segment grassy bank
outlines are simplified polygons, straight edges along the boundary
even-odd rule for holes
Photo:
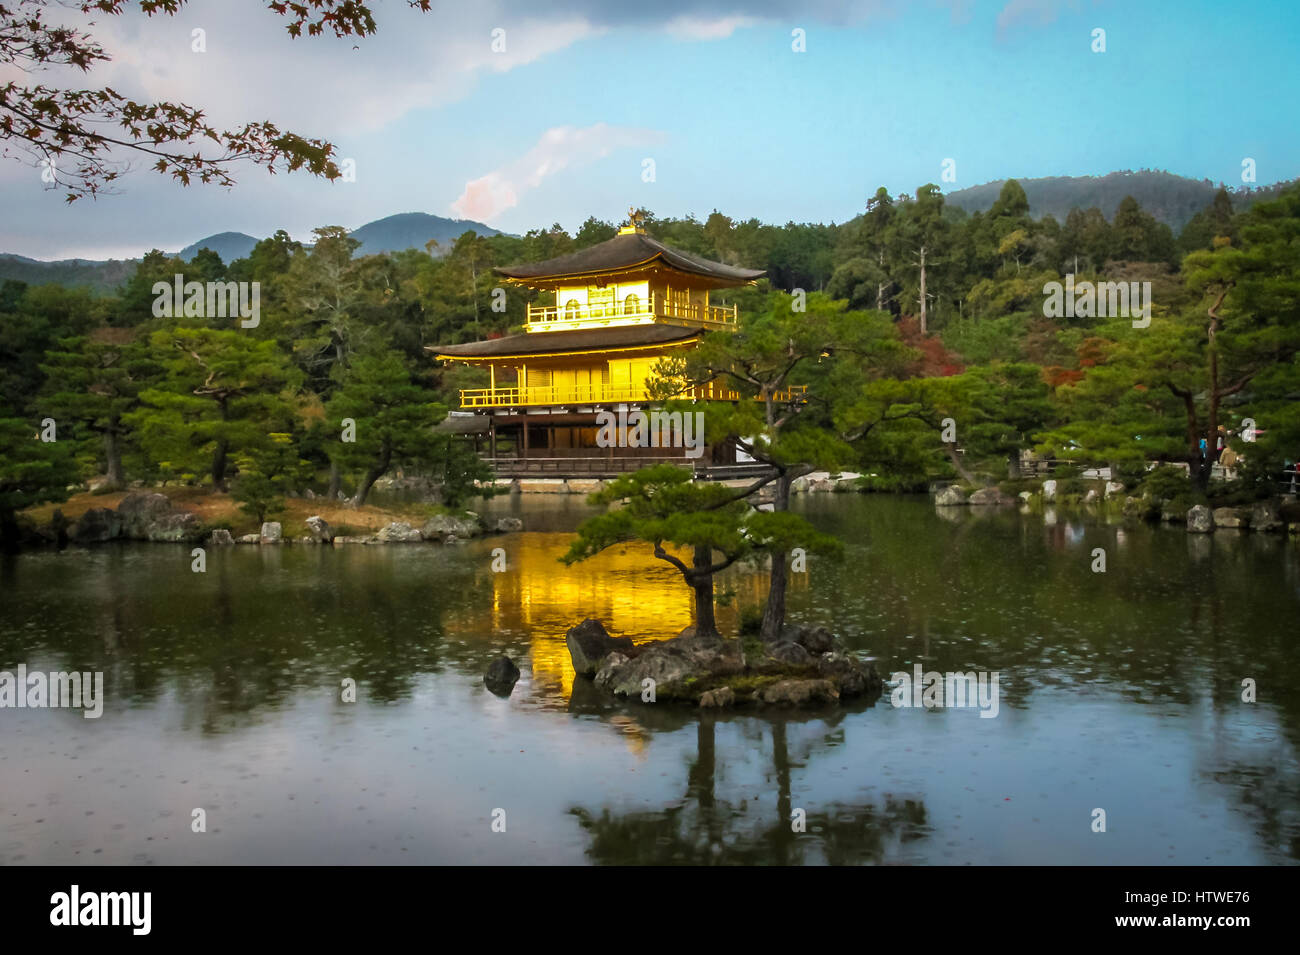
[[[378,506],[368,504],[359,508],[348,507],[342,502],[322,499],[288,498],[284,511],[267,518],[281,522],[286,537],[295,538],[307,533],[304,522],[307,517],[319,514],[339,535],[358,536],[373,533],[395,521],[405,521],[418,528],[430,517],[442,513],[450,513],[449,509],[431,504],[409,503]],[[176,508],[194,513],[205,527],[226,527],[236,536],[258,532],[261,524],[240,510],[237,502],[228,494],[201,487],[162,487],[147,489],[167,496]],[[61,503],[41,505],[21,512],[38,525],[49,524],[55,510],[61,510],[65,518],[74,522],[92,508],[115,508],[129,491],[108,493],[79,492]]]

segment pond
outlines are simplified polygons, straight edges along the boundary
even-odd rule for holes
[[[842,562],[813,559],[791,584],[790,618],[829,626],[887,677],[895,671],[997,671],[1001,702],[993,719],[976,708],[894,707],[890,695],[840,708],[795,713],[745,710],[708,715],[663,704],[615,703],[572,674],[563,633],[588,615],[637,640],[673,635],[690,622],[690,595],[671,569],[635,545],[568,568],[557,561],[588,508],[581,500],[543,495],[493,499],[484,511],[523,517],[527,531],[455,545],[292,546],[209,549],[205,573],[192,571],[189,547],[154,543],[36,551],[0,558],[0,671],[103,671],[103,716],[88,720],[77,709],[0,709],[0,864],[578,863],[1273,864],[1300,860],[1300,653],[1300,550],[1280,537],[1127,525],[1093,514],[938,511],[924,498],[824,494],[795,499],[805,516],[847,544]],[[762,600],[764,576],[749,568],[730,570],[721,584],[720,628],[734,634],[740,609]],[[524,671],[508,700],[487,692],[481,673],[502,652]],[[341,700],[342,681],[355,680],[356,703]],[[1243,680],[1255,680],[1256,702],[1243,702]],[[1105,810],[1105,832],[1094,831],[1095,809]]]

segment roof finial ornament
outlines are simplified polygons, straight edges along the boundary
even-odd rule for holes
[[[643,223],[645,214],[632,206],[629,206],[628,221],[628,229],[636,231],[643,231]]]

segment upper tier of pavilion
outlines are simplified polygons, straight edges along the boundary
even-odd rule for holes
[[[659,323],[702,327],[736,327],[737,307],[711,303],[709,291],[751,284],[765,271],[737,267],[671,248],[648,235],[635,220],[614,237],[583,250],[543,261],[494,268],[495,272],[513,284],[554,293],[554,302],[528,306],[525,332],[566,331]]]

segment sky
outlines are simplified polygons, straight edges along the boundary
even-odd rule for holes
[[[351,227],[409,210],[476,220],[515,234],[557,222],[571,231],[590,215],[618,223],[633,204],[663,216],[707,215],[716,208],[738,220],[842,222],[858,214],[879,185],[896,194],[935,181],[945,192],[1008,177],[1091,175],[1144,167],[1241,186],[1243,159],[1253,159],[1258,185],[1299,177],[1300,2],[1259,0],[1246,4],[1145,0],[761,0],[747,4],[720,0],[480,0],[440,4],[422,15],[400,0],[374,0],[378,34],[363,39],[291,38],[263,0],[191,0],[177,17],[101,16],[91,31],[114,59],[82,77],[46,72],[39,82],[111,87],[136,98],[177,100],[202,108],[222,128],[265,119],[305,136],[328,139],[355,168],[355,181],[329,183],[303,173],[272,175],[250,164],[237,167],[235,188],[175,184],[137,157],[114,194],[67,204],[64,190],[49,188],[31,159],[0,142],[0,250],[42,259],[135,257],[154,247],[174,251],[213,232],[238,231],[261,237],[282,228],[301,240],[324,224]],[[0,82],[34,80],[0,64]],[[203,30],[204,52],[193,50],[195,29]]]

